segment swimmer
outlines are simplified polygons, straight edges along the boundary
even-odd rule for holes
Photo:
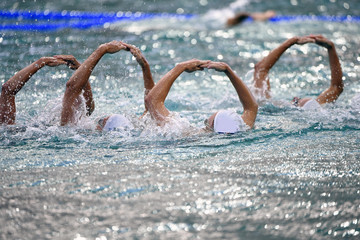
[[[51,57],[43,57],[39,59],[23,69],[18,72],[6,82],[2,86],[0,98],[0,125],[14,125],[16,116],[16,109],[15,96],[23,87],[36,72],[45,66],[55,67],[61,65],[67,65],[71,69],[75,70],[81,65],[73,56],[69,55],[58,55]],[[84,98],[87,99],[87,93],[92,90],[89,83],[84,88]],[[91,113],[91,105],[90,103],[88,110]]]
[[[229,66],[229,65],[223,62],[216,62],[193,59],[178,64],[162,78],[159,81],[156,85],[145,98],[145,104],[152,118],[155,119],[158,125],[162,126],[171,119],[171,114],[164,104],[166,98],[175,80],[185,71],[190,73],[195,71],[202,70],[205,68],[212,69],[226,74],[233,85],[243,106],[244,110],[241,116],[232,111],[224,110],[219,111],[211,115],[205,122],[205,131],[213,131],[219,133],[234,133],[239,131],[248,129],[253,127],[257,114],[258,106],[254,97],[248,88]]]
[[[234,26],[241,23],[247,19],[249,18],[255,21],[265,21],[271,18],[276,16],[276,15],[275,11],[269,10],[268,11],[262,12],[258,12],[252,13],[242,12],[238,13],[233,17],[228,19],[227,22],[227,26],[230,27]]]
[[[96,65],[103,56],[108,53],[111,54],[118,52],[122,50],[130,51],[142,68],[144,81],[145,93],[145,97],[152,88],[153,88],[154,84],[149,65],[147,61],[139,49],[132,45],[119,41],[113,41],[108,43],[100,45],[81,65],[67,82],[63,102],[60,125],[75,125],[79,119],[76,118],[76,113],[79,97],[82,91],[89,83],[88,79]],[[96,128],[99,130],[112,130],[118,128],[122,128],[131,125],[130,121],[122,115],[118,114],[114,114],[106,117],[99,120]],[[146,107],[144,111],[147,111]]]
[[[333,42],[320,35],[308,35],[310,36],[296,37],[292,37],[284,42],[272,51],[268,55],[255,65],[254,78],[255,95],[257,95],[262,98],[271,99],[270,90],[270,82],[268,78],[268,74],[270,70],[275,64],[284,52],[294,44],[302,45],[308,43],[314,43],[327,49],[331,72],[331,78],[330,87],[322,92],[316,99],[293,97],[292,104],[297,107],[301,107],[305,109],[319,108],[321,104],[335,102],[343,90],[342,71],[338,56]]]

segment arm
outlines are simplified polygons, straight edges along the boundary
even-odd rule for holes
[[[268,56],[265,57],[259,62],[255,65],[254,78],[254,87],[259,90],[260,90],[260,94],[265,95],[266,98],[270,98],[270,83],[267,79],[269,71],[275,64],[284,52],[294,44],[303,44],[311,42],[315,42],[313,38],[307,37],[292,37],[284,42],[278,47],[271,51]]]
[[[75,122],[74,116],[75,117],[74,107],[75,107],[77,97],[80,95],[81,91],[85,88],[88,83],[88,80],[92,72],[96,65],[102,57],[104,55],[107,53],[114,53],[127,48],[118,41],[113,41],[108,43],[100,45],[80,66],[76,71],[71,77],[66,84],[66,88],[63,100],[63,104],[61,116],[61,126],[71,123]]]
[[[317,35],[313,36],[309,36],[315,39],[315,43],[326,48],[327,48],[328,52],[329,60],[331,71],[331,80],[330,87],[324,91],[318,96],[316,100],[321,104],[332,102],[334,102],[339,96],[342,92],[344,87],[342,79],[342,71],[338,56],[333,42],[320,35]]]
[[[5,83],[3,84],[0,97],[0,124],[15,124],[16,111],[15,98],[16,95],[22,88],[31,77],[33,75],[40,69],[45,66],[51,66],[51,67],[60,65],[68,63],[60,59],[53,57],[43,57],[38,60],[34,62],[17,73]]]
[[[136,47],[132,45],[122,42],[123,45],[127,47],[128,48],[125,50],[129,50],[135,58],[141,67],[142,68],[144,83],[145,93],[145,97],[148,93],[154,86],[155,85],[153,80],[152,75],[149,64],[145,57],[142,54],[139,48]]]
[[[243,82],[235,73],[230,67],[228,64],[221,62],[210,62],[207,67],[207,68],[212,69],[214,69],[218,71],[223,72],[227,75],[235,89],[238,95],[239,99],[243,106],[244,110],[242,117],[245,123],[252,128],[254,124],[256,117],[258,109],[258,105],[250,90],[248,88]]]
[[[141,67],[142,68],[144,84],[145,91],[144,95],[144,99],[150,91],[155,85],[153,79],[149,64],[145,57],[142,55],[141,50],[131,44],[121,43],[128,48],[126,49],[129,50],[135,58]],[[144,117],[144,115],[148,110],[145,104],[145,110],[143,114]]]
[[[170,114],[169,110],[165,107],[164,102],[174,82],[183,71],[191,72],[199,70],[203,70],[203,65],[207,64],[210,61],[203,61],[194,59],[184,62],[180,63],[176,66],[163,77],[159,81],[152,89],[145,98],[145,104],[151,115],[158,123],[162,123],[166,121],[166,117]]]
[[[85,100],[86,110],[86,115],[89,116],[91,115],[95,108],[95,103],[93,99],[93,96],[91,86],[89,81],[87,81],[87,82],[83,89],[83,96]],[[74,70],[76,70],[80,67],[81,63],[76,60],[72,55],[57,55],[53,57],[63,60],[63,61],[67,62],[68,67]]]

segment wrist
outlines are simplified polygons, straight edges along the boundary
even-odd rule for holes
[[[333,42],[329,42],[329,45],[328,43],[327,48],[328,50],[335,49],[335,46]]]
[[[46,59],[45,57],[41,57],[41,58],[34,62],[35,67],[38,69],[39,69],[45,66],[46,64]]]
[[[140,63],[139,63],[142,68],[144,69],[145,68],[149,68],[149,63],[145,60],[143,61]]]
[[[106,54],[108,50],[108,46],[106,44],[102,44],[95,50],[95,54],[96,53],[102,56],[102,55]]]
[[[226,63],[223,64],[225,64],[225,68],[224,73],[228,73],[232,72],[232,70],[230,66]]]
[[[291,46],[297,43],[299,39],[299,37],[293,37],[288,40],[288,44]]]
[[[175,66],[175,68],[178,70],[185,71],[186,69],[186,64],[183,62],[180,63]]]

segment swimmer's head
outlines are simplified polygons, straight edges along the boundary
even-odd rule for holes
[[[131,123],[127,118],[122,115],[118,114],[114,114],[112,115],[107,117],[101,118],[98,122],[97,130],[110,131],[118,129],[131,128],[132,128],[132,124]]]
[[[214,131],[214,121],[215,117],[218,112],[217,112],[213,114],[207,119],[206,118],[204,122],[206,129],[206,130],[210,131]]]
[[[218,133],[235,133],[239,131],[240,131],[240,127],[242,124],[242,120],[240,116],[233,111],[227,110],[222,110],[214,114],[208,119],[205,122],[206,128],[210,130],[210,129]]]
[[[106,116],[108,117],[103,117],[98,120],[96,128],[98,130],[103,130],[104,127],[107,121],[110,117],[111,116]]]

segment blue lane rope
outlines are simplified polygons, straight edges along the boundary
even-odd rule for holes
[[[352,23],[352,22],[356,23],[360,23],[360,16],[318,16],[312,15],[314,16],[299,15],[295,15],[297,16],[276,16],[268,20],[271,22],[293,22],[298,21],[296,22],[308,21],[312,21],[331,22],[347,22]]]
[[[161,18],[166,19],[173,18],[183,20],[199,17],[198,15],[190,14],[153,13],[129,12],[119,12],[99,13],[91,12],[69,11],[56,12],[46,11],[32,11],[20,10],[18,11],[0,11],[0,19],[6,19],[8,23],[2,23],[0,26],[0,30],[31,31],[54,31],[66,28],[81,29],[87,29],[93,27],[101,27],[105,24],[121,21],[139,21],[148,19]],[[297,22],[312,21],[337,22],[360,23],[360,16],[316,16],[297,15],[293,16],[277,16],[270,19],[268,21],[274,23],[283,22]],[[17,23],[11,23],[15,21]]]

